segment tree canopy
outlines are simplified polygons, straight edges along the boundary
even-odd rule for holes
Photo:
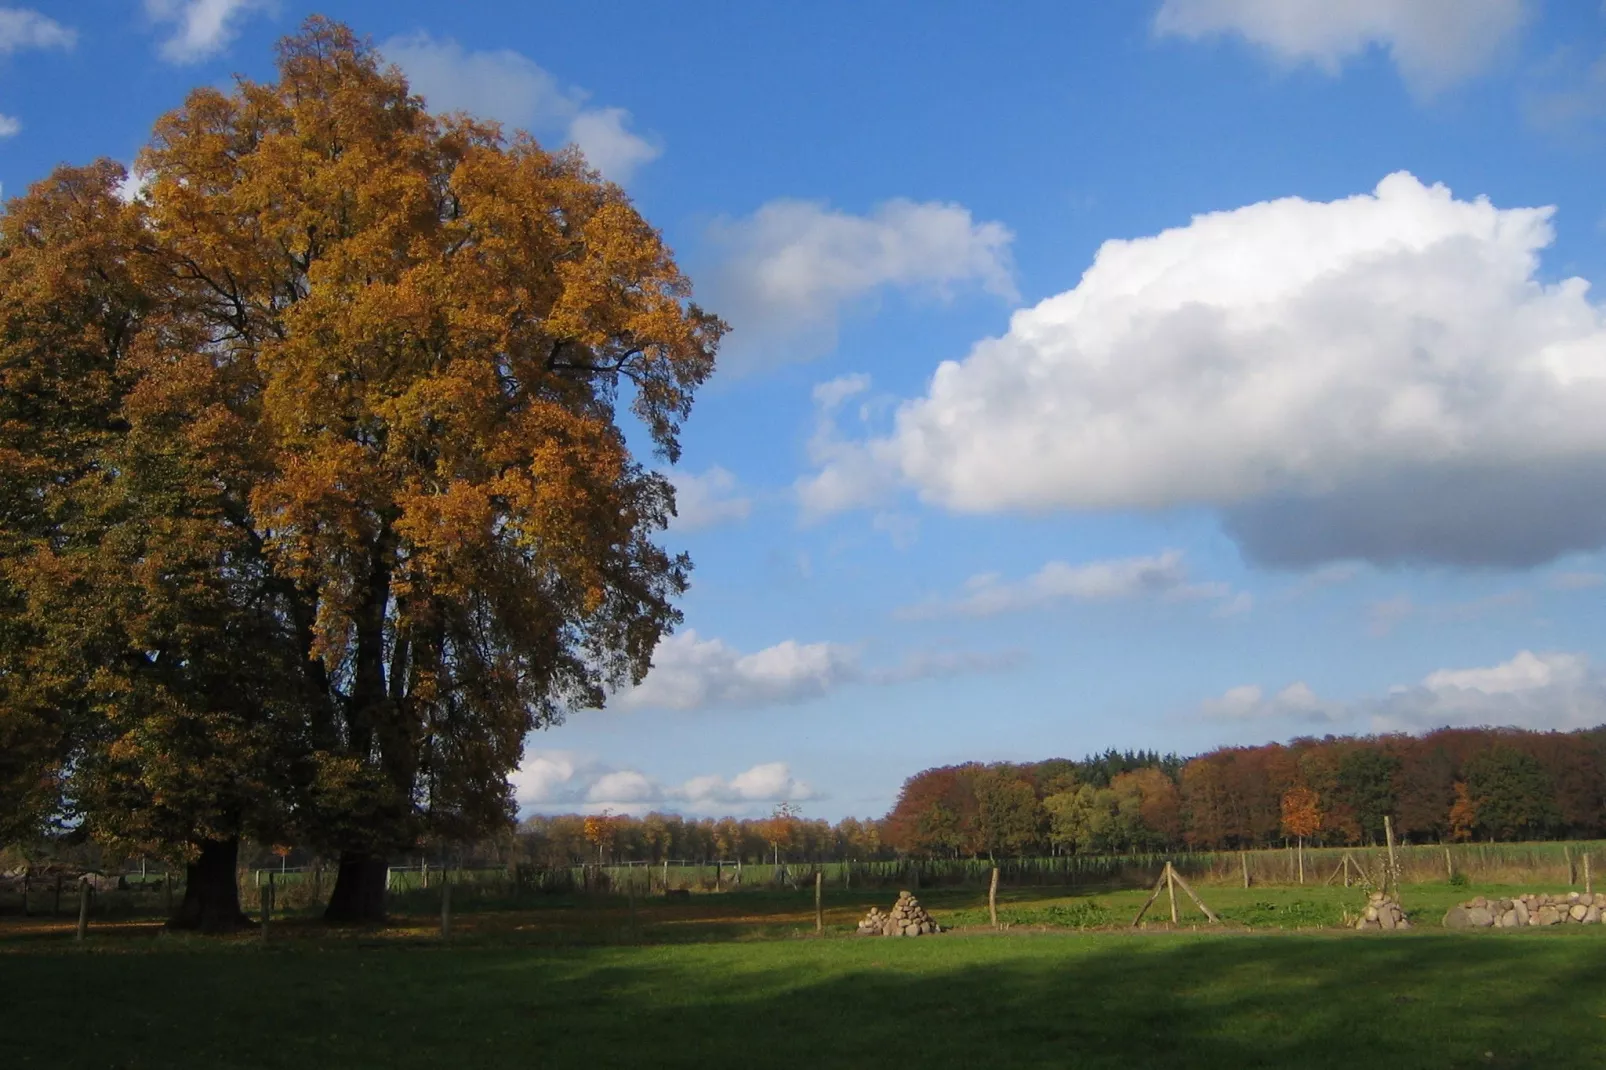
[[[0,566],[0,720],[0,787],[9,814],[67,814],[91,834],[139,851],[200,859],[247,832],[342,853],[331,915],[364,918],[380,911],[385,857],[426,835],[468,837],[511,822],[509,782],[526,733],[643,676],[657,641],[675,625],[691,562],[657,543],[675,507],[672,486],[626,440],[637,427],[646,450],[672,463],[696,389],[710,376],[724,324],[690,301],[690,286],[655,229],[573,149],[555,153],[468,117],[437,118],[347,27],[316,17],[279,46],[277,81],[198,90],[158,123],[136,166],[141,191],[131,200],[115,163],[62,169],[7,205],[0,230]]]

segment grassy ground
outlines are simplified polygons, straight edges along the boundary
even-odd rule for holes
[[[6,1066],[92,1067],[475,1066],[782,1066],[1594,1067],[1606,1063],[1606,926],[1520,932],[1367,934],[1270,929],[1356,908],[1360,895],[1342,890],[1214,888],[1200,892],[1234,927],[1227,931],[1169,931],[1168,910],[1161,928],[1135,933],[1124,928],[1143,896],[1132,891],[1069,897],[1014,893],[1000,904],[1009,933],[964,925],[986,918],[982,893],[936,891],[921,897],[955,933],[912,941],[847,936],[860,908],[891,895],[832,898],[826,939],[812,936],[812,900],[795,893],[752,893],[638,907],[633,927],[626,904],[554,901],[542,909],[461,914],[450,947],[442,947],[427,916],[400,917],[391,929],[329,933],[305,919],[280,926],[265,949],[252,933],[221,941],[159,935],[148,921],[101,924],[82,947],[72,944],[68,920],[6,918],[0,929],[0,1049]],[[1405,903],[1429,914],[1486,889],[1407,887]],[[1096,909],[1119,918],[1109,931],[1071,932]]]

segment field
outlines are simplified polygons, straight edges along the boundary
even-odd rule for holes
[[[1516,890],[1442,883],[1405,886],[1403,898],[1419,927],[1408,934],[1360,934],[1332,928],[1362,897],[1341,887],[1199,888],[1229,927],[1217,931],[1191,910],[1174,930],[1162,897],[1158,924],[1133,933],[1126,925],[1146,894],[1130,889],[1066,895],[1063,889],[1013,889],[1000,897],[1001,933],[988,926],[984,893],[964,888],[931,890],[921,898],[954,933],[912,940],[852,937],[853,922],[871,904],[891,901],[884,890],[828,894],[825,936],[815,936],[812,894],[786,891],[692,896],[689,901],[555,896],[515,912],[468,900],[443,945],[429,892],[399,895],[391,928],[333,931],[296,915],[276,924],[265,947],[255,931],[222,940],[163,934],[146,918],[99,920],[82,946],[73,942],[70,918],[0,918],[0,1039],[8,1066],[92,1067],[527,1066],[789,1066],[1590,1067],[1606,1062],[1606,927],[1451,934],[1436,927],[1445,907],[1472,895]]]

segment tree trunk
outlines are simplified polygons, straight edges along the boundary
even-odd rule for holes
[[[208,841],[201,844],[199,858],[187,865],[185,893],[178,909],[166,923],[172,929],[197,930],[206,933],[220,933],[236,931],[250,925],[250,920],[240,909],[236,867],[238,859],[239,840],[234,838],[224,841]]]
[[[324,917],[326,921],[353,923],[377,923],[386,920],[385,904],[388,863],[384,857],[345,850],[340,857],[337,876]]]

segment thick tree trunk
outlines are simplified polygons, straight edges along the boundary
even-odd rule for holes
[[[376,923],[386,919],[386,888],[388,865],[385,857],[348,851],[342,853],[335,885],[324,915],[326,921],[346,923]]]
[[[169,928],[215,933],[232,932],[251,925],[251,919],[240,910],[236,867],[238,858],[239,840],[234,838],[224,841],[210,841],[200,844],[200,857],[187,865],[185,893],[177,911],[166,923]]]

